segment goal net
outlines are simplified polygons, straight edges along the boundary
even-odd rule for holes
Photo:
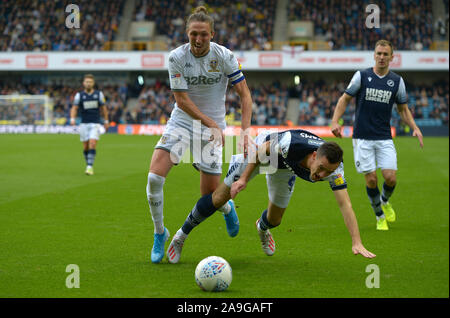
[[[5,125],[46,125],[54,124],[53,115],[53,103],[51,98],[46,95],[22,95],[18,94],[16,95],[0,95],[0,124]]]

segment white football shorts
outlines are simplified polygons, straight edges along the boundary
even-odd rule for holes
[[[171,160],[175,165],[185,160],[189,162],[191,156],[184,156],[187,149],[189,149],[193,159],[194,167],[203,172],[214,175],[222,175],[222,146],[210,141],[211,134],[210,129],[200,124],[200,121],[194,121],[187,115],[182,118],[179,116],[175,118],[171,117],[167,123],[162,136],[155,147],[155,149],[162,149],[169,152]]]
[[[296,176],[294,173],[287,169],[275,169],[268,164],[266,165],[259,165],[253,172],[250,178],[250,180],[259,174],[266,174],[266,180],[269,200],[278,207],[283,208],[287,208],[291,197],[294,191]],[[248,164],[247,159],[244,159],[244,154],[236,154],[238,155],[233,155],[230,162],[228,171],[224,180],[225,185],[231,187],[232,183],[238,180],[244,171]],[[265,142],[267,135],[273,132],[266,130],[259,134],[255,139],[255,144],[259,145]]]
[[[102,125],[101,125],[97,123],[81,123],[79,128],[80,134],[80,141],[85,142],[91,139],[99,140],[101,132]]]
[[[384,140],[375,140],[353,139],[354,160],[356,169],[358,173],[364,173],[364,174],[375,171],[378,167],[382,170],[388,169],[397,170],[397,156],[395,147],[392,139]]]

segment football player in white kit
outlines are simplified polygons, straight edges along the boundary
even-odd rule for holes
[[[176,102],[164,132],[161,138],[155,147],[151,161],[146,189],[147,197],[154,226],[154,241],[151,253],[151,262],[160,263],[164,256],[164,246],[169,237],[169,232],[163,223],[163,187],[165,179],[173,165],[178,164],[185,151],[189,148],[194,158],[194,167],[200,171],[200,191],[202,195],[211,193],[219,186],[222,169],[222,149],[224,142],[223,128],[225,130],[225,97],[229,80],[240,97],[242,114],[242,127],[241,142],[246,154],[249,138],[247,132],[251,122],[252,104],[252,99],[238,60],[230,50],[211,41],[214,35],[214,20],[208,15],[205,7],[200,6],[188,17],[186,25],[189,42],[177,48],[170,52],[168,66],[171,90],[173,91]],[[228,234],[232,237],[236,236],[239,230],[239,223],[233,202],[231,199],[219,209],[224,215]]]

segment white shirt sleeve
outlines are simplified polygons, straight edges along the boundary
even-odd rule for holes
[[[174,55],[175,54],[170,54],[169,57],[168,69],[169,73],[170,88],[174,91],[186,91],[188,90],[188,86],[186,81],[183,75],[183,69],[180,64],[178,60]]]
[[[396,103],[399,104],[406,104],[407,102],[407,97],[405,84],[403,79],[401,76],[399,86],[396,96]]]
[[[352,78],[350,82],[345,91],[348,95],[355,96],[359,90],[361,86],[361,76],[360,71],[357,71]]]
[[[337,169],[329,176],[323,179],[328,181],[330,186],[333,191],[347,188],[347,184],[346,180],[344,176],[344,164],[341,162]]]
[[[72,105],[79,106],[80,100],[80,94],[81,93],[77,92],[74,98],[73,103]]]
[[[224,72],[227,76],[231,82],[232,85],[234,85],[245,79],[245,78],[241,70],[241,66],[239,62],[232,52],[230,50],[226,49],[225,48],[224,63]]]
[[[99,104],[101,105],[105,105],[106,101],[104,94],[103,94],[101,90],[99,93]]]

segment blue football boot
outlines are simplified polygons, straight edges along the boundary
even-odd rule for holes
[[[228,202],[231,208],[231,210],[228,214],[224,214],[224,217],[226,224],[228,234],[230,237],[234,237],[238,234],[239,230],[239,220],[236,211],[234,201],[230,199]]]
[[[160,263],[164,256],[165,250],[165,243],[169,238],[170,234],[167,228],[164,228],[164,232],[163,234],[159,234],[155,233],[154,236],[154,242],[153,247],[151,253],[151,261],[154,263]]]

